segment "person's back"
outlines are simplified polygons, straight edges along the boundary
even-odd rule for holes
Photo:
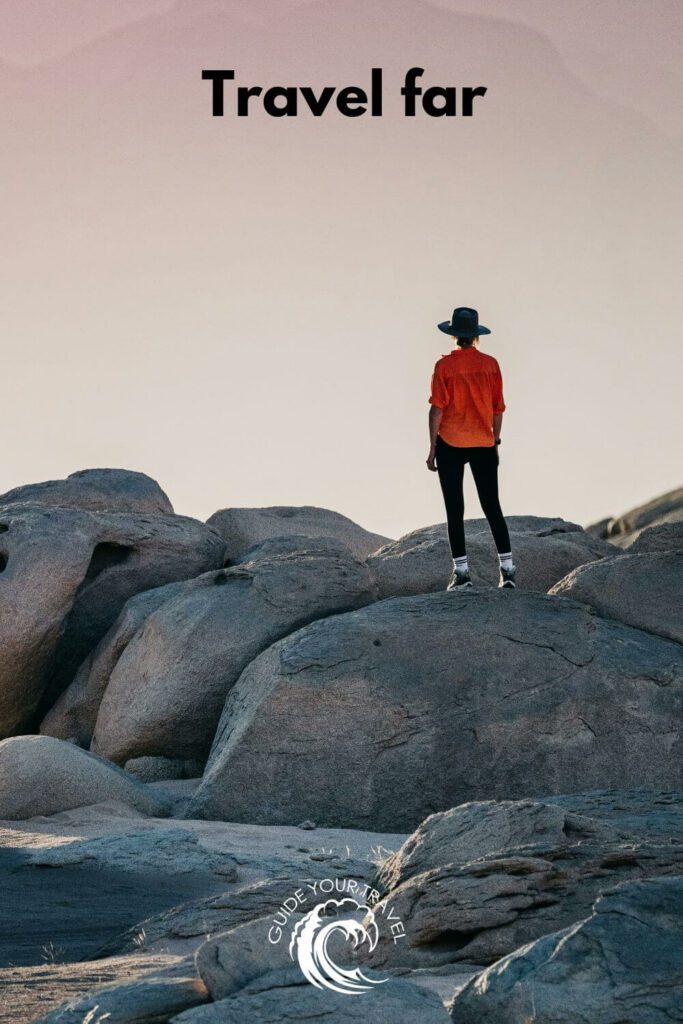
[[[455,349],[444,356],[437,362],[434,370],[433,393],[435,398],[443,400],[443,414],[438,432],[447,443],[459,447],[491,446],[495,443],[493,428],[493,415],[504,412],[501,371],[497,360],[473,346]]]

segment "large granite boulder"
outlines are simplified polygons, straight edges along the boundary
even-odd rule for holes
[[[275,506],[262,508],[230,508],[217,511],[208,519],[208,524],[218,531],[226,543],[226,557],[231,562],[236,562],[249,549],[268,539],[285,537],[291,535],[304,536],[311,539],[330,538],[342,541],[355,556],[362,559],[388,541],[386,537],[369,532],[348,518],[332,510],[310,506]]]
[[[21,503],[0,507],[0,738],[35,725],[72,679],[81,662],[109,628],[128,598],[136,593],[175,580],[190,578],[223,564],[223,542],[213,530],[195,520],[173,515],[86,511]]]
[[[142,592],[130,598],[125,604],[113,624],[97,645],[80,665],[73,680],[49,710],[40,725],[40,733],[75,742],[86,748],[90,746],[100,704],[112,672],[129,643],[142,627],[147,618],[167,601],[181,594],[185,594],[195,585],[194,581],[182,581]]]
[[[254,545],[234,559],[231,564],[240,564],[277,555],[300,553],[308,553],[312,551],[342,554],[348,554],[350,548],[342,541],[333,537],[320,537],[312,538],[297,534],[269,538]]]
[[[376,596],[372,578],[365,565],[349,554],[312,553],[274,556],[206,575],[196,580],[149,615],[114,663],[101,701],[92,740],[92,749],[120,764],[143,755],[204,760],[208,753],[228,692],[248,662],[271,643],[312,620],[366,604]]]
[[[16,820],[51,814],[78,807],[113,800],[121,802],[145,814],[164,817],[168,812],[168,805],[164,799],[114,765],[91,753],[51,737],[30,735],[14,737],[0,741],[0,819]]]
[[[269,942],[268,936],[273,927],[273,915],[246,922],[209,939],[198,948],[195,957],[197,969],[213,1000],[220,1000],[242,989],[251,981],[274,970],[291,968],[295,966],[289,954],[289,945],[285,937],[279,943]],[[287,931],[294,927],[303,915],[294,913],[288,917]]]
[[[654,879],[625,883],[597,899],[592,915],[581,922],[542,937],[498,961],[463,987],[450,1006],[451,1019],[459,1024],[526,1024],[530,1021],[557,1024],[668,1024],[683,1017],[683,959],[681,955],[681,935],[683,931],[683,877]]]
[[[318,1024],[448,1024],[449,1016],[440,998],[435,994],[403,978],[391,978],[375,986],[372,991],[363,993],[364,998],[356,998],[308,983],[295,969],[272,971],[259,977],[230,997],[182,1013],[172,1019],[171,1024],[279,1024],[283,1022],[314,1021]]]
[[[88,511],[102,511],[131,512],[153,514],[160,513],[173,513],[173,507],[168,497],[154,480],[143,473],[119,469],[91,469],[75,472],[63,480],[54,480],[20,486],[0,496],[0,507],[23,502],[51,506],[75,508]]]
[[[228,698],[202,782],[186,811],[187,816],[272,824],[295,823],[307,817],[323,825],[400,831],[413,829],[426,815],[472,799],[516,798],[615,786],[674,784],[679,775],[679,729],[683,674],[683,650],[675,643],[600,617],[584,604],[551,596],[495,590],[431,594],[381,601],[360,610],[319,621],[274,644],[247,666]]]
[[[618,620],[683,644],[683,546],[680,551],[636,554],[626,553],[610,559],[605,559],[577,567],[551,588],[549,593],[573,598],[591,605],[601,616]]]
[[[398,943],[381,939],[370,962],[376,967],[431,968],[452,962],[489,963],[540,936],[586,918],[597,895],[623,880],[683,873],[683,793],[648,792],[649,815],[628,822],[618,816],[638,802],[638,794],[615,791],[603,795],[602,818],[591,817],[542,800],[475,801],[427,818],[395,854],[381,866],[373,886],[385,895],[376,910],[380,914],[391,911],[401,919],[407,939]],[[668,814],[658,815],[659,804],[667,808]],[[666,822],[667,833],[662,833],[660,817]]]
[[[611,545],[586,533],[580,526],[560,519],[525,516],[512,516],[507,518],[514,561],[517,566],[517,584],[520,589],[544,592],[576,566],[616,553]],[[446,524],[439,524],[414,531],[383,547],[367,558],[367,563],[377,580],[381,597],[399,596],[445,590],[452,566]],[[483,519],[466,520],[465,526],[470,572],[474,586],[496,586],[498,581],[498,558],[487,521]]]
[[[589,526],[587,530],[595,535],[608,539],[619,547],[629,547],[644,529],[667,523],[678,523],[683,521],[683,486],[659,496],[642,505],[632,509],[621,515],[602,520]]]
[[[676,522],[667,522],[643,529],[627,548],[628,554],[638,554],[671,551],[683,551],[683,520]]]

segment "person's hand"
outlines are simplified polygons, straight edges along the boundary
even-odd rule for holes
[[[427,460],[426,461],[427,468],[431,471],[436,472],[435,453],[435,448],[430,448]]]

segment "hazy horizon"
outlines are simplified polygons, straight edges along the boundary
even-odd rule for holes
[[[178,511],[205,519],[219,507],[307,504],[332,508],[389,537],[444,519],[438,480],[425,469],[429,380],[434,362],[451,344],[435,325],[461,304],[474,305],[492,332],[481,343],[502,365],[506,404],[501,451],[501,496],[505,514],[559,515],[584,524],[628,509],[681,484],[678,455],[683,439],[679,398],[682,136],[678,50],[683,20],[680,4],[631,5],[488,0],[397,0],[369,6],[357,0],[255,0],[123,0],[114,8],[100,0],[0,1],[0,83],[3,89],[3,225],[5,415],[17,441],[5,448],[0,490],[98,465],[144,470],[160,482]],[[235,67],[237,84],[368,86],[371,66],[384,68],[385,116],[345,119],[332,109],[325,116],[213,118],[202,67]],[[403,118],[399,90],[407,68],[425,67],[424,86],[487,86],[473,118]],[[469,478],[466,516],[482,516]]]

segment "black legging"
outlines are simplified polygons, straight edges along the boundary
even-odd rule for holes
[[[482,509],[489,523],[498,553],[510,552],[510,540],[507,526],[500,506],[498,492],[498,454],[496,445],[488,447],[456,447],[448,444],[437,435],[436,452],[436,464],[446,509],[450,547],[453,559],[466,555],[464,524],[464,504],[463,487],[464,465],[469,461]]]

